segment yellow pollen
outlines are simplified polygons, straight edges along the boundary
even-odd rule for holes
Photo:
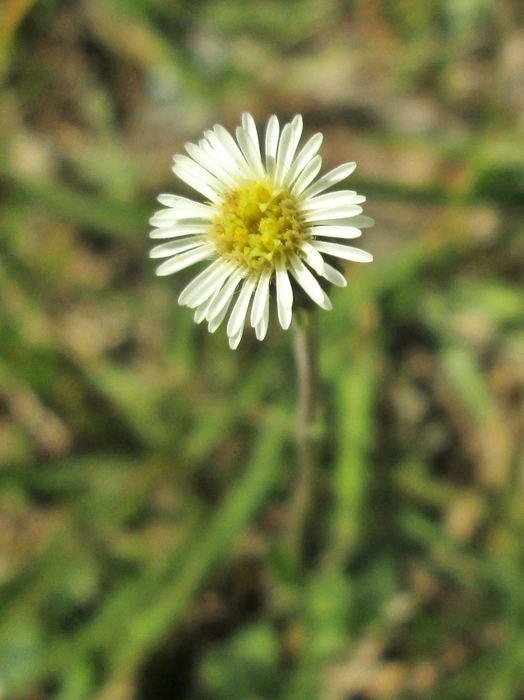
[[[278,260],[282,260],[286,265],[289,258],[293,253],[303,258],[300,247],[304,241],[309,241],[312,237],[305,222],[297,199],[285,188],[277,187],[269,178],[262,182],[246,182],[237,189],[224,194],[221,203],[217,205],[217,213],[212,222],[212,226],[208,235],[209,239],[215,246],[220,256],[246,266],[256,272],[261,272],[266,269],[273,270]]]

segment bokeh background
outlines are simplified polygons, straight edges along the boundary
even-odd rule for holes
[[[26,700],[519,700],[524,695],[524,7],[518,0],[23,0],[1,0],[0,16],[0,698]],[[372,266],[347,265],[348,288],[333,290],[334,310],[319,316],[321,391],[315,439],[320,457],[308,518],[303,570],[290,566],[289,505],[297,469],[294,430],[296,395],[292,338],[273,321],[262,345],[248,333],[237,351],[230,352],[223,329],[210,336],[175,299],[193,271],[158,280],[148,255],[147,222],[159,191],[191,194],[170,172],[171,156],[217,121],[234,128],[245,109],[262,125],[272,112],[284,120],[302,112],[308,134],[324,131],[324,168],[356,159],[349,186],[368,196],[365,212],[377,220],[361,241],[376,257]]]

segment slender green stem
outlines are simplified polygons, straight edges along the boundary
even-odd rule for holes
[[[293,572],[298,573],[302,571],[305,529],[313,493],[316,460],[314,426],[318,404],[317,398],[319,385],[318,376],[317,349],[316,315],[304,311],[294,324],[294,346],[297,376],[297,412],[295,430],[295,436],[297,448],[297,472],[289,509],[288,549]]]

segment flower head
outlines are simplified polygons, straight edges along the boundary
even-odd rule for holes
[[[302,118],[298,116],[280,130],[277,117],[269,118],[262,150],[253,116],[246,113],[236,131],[236,140],[220,124],[205,133],[198,145],[189,143],[185,147],[188,154],[175,156],[173,170],[182,180],[206,198],[208,203],[199,203],[181,196],[162,194],[157,199],[167,208],[159,211],[149,221],[156,229],[149,234],[153,239],[171,239],[151,249],[151,258],[169,258],[157,268],[157,275],[169,275],[204,260],[212,262],[188,284],[179,296],[179,303],[195,309],[195,322],[207,320],[209,331],[214,332],[225,318],[233,303],[227,326],[230,348],[238,347],[248,317],[258,339],[264,339],[268,329],[270,288],[275,287],[278,318],[283,329],[288,329],[292,319],[293,287],[290,276],[316,304],[329,311],[332,307],[329,298],[314,274],[337,286],[347,286],[344,276],[325,260],[324,256],[359,262],[371,262],[372,255],[346,244],[346,240],[360,237],[361,229],[373,225],[373,220],[361,214],[364,197],[348,190],[323,193],[350,175],[356,167],[355,163],[343,164],[315,181],[321,166],[320,149],[322,134],[315,134],[296,155],[302,132]]]

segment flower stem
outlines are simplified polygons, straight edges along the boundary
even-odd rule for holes
[[[294,348],[297,376],[297,412],[295,430],[295,436],[297,447],[297,471],[295,484],[292,493],[289,511],[288,540],[288,549],[292,571],[297,574],[302,571],[303,565],[305,530],[313,493],[316,457],[314,427],[318,404],[317,398],[319,386],[317,354],[317,333],[316,314],[301,310],[299,316],[294,323]]]

